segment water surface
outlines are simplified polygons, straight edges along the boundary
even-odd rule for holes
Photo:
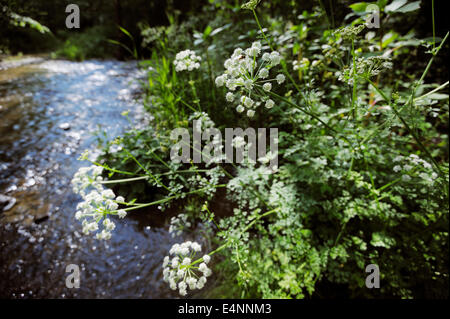
[[[136,80],[143,75],[134,62],[101,61],[71,62],[54,60],[0,70],[0,194],[16,198],[17,202],[11,209],[0,214],[0,298],[163,298],[176,296],[162,280],[161,269],[162,260],[173,243],[183,241],[170,238],[166,227],[151,227],[149,222],[128,218],[116,222],[116,228],[110,241],[99,241],[89,236],[82,235],[80,223],[74,219],[75,208],[80,198],[71,191],[70,180],[78,168],[88,164],[76,160],[84,149],[95,147],[95,133],[101,128],[112,138],[124,132],[131,124],[120,114],[128,109],[134,125],[148,125],[139,103],[134,99],[140,86]],[[69,289],[65,287],[66,269],[67,264],[78,264],[81,270],[81,288]]]

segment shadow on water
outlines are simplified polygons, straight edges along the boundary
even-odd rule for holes
[[[118,221],[112,239],[106,243],[81,234],[81,225],[74,218],[75,206],[80,199],[71,191],[70,180],[79,167],[87,164],[76,160],[83,150],[95,146],[95,133],[100,125],[112,139],[129,127],[129,123],[120,113],[131,109],[130,116],[137,125],[146,125],[145,117],[133,95],[139,87],[136,79],[143,75],[134,62],[88,61],[79,63],[64,61],[47,61],[0,71],[0,194],[16,199],[15,206],[0,214],[0,298],[156,298],[177,297],[162,280],[161,269],[162,261],[173,243],[181,241],[170,237],[166,227],[159,228],[142,225],[136,219],[128,218]],[[67,264],[78,264],[81,270],[81,287],[77,289],[66,288],[65,281],[67,275],[65,271]]]

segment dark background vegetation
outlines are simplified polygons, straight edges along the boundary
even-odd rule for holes
[[[197,31],[202,31],[218,13],[225,14],[236,11],[242,1],[234,0],[223,1],[203,0],[130,0],[126,1],[114,0],[97,0],[93,1],[83,0],[51,0],[41,1],[19,0],[0,0],[0,6],[3,10],[0,20],[0,52],[12,54],[23,53],[39,53],[53,51],[60,49],[69,43],[79,46],[78,50],[84,50],[83,58],[108,58],[113,57],[121,59],[127,58],[127,54],[124,50],[109,43],[106,39],[113,39],[126,43],[131,40],[116,28],[119,24],[133,35],[140,57],[148,57],[151,53],[151,47],[143,48],[139,25],[142,23],[151,27],[170,24],[171,16],[179,23],[193,16],[200,17],[196,26]],[[389,27],[400,33],[404,33],[413,28],[420,39],[432,33],[431,1],[422,1],[421,8],[418,14],[406,15],[400,20],[391,21]],[[304,10],[310,10],[320,2],[316,0],[294,1],[274,0],[270,1],[264,0],[258,10],[263,8],[273,15],[281,15],[289,19],[293,19]],[[333,27],[343,26],[345,16],[352,11],[348,5],[359,1],[331,0],[325,0],[321,3],[326,9]],[[31,28],[14,26],[9,20],[5,10],[11,11],[23,16],[32,18],[50,29],[51,33],[42,34]],[[435,3],[435,20],[437,36],[443,36],[448,29],[448,20],[445,14],[446,10],[446,1],[440,0]],[[65,11],[66,6],[71,3],[79,5],[81,16],[81,29],[66,29],[65,20],[68,15]],[[213,6],[224,11],[210,10]],[[439,72],[445,79],[449,75]]]

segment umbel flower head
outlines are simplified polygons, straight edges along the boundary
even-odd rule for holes
[[[72,180],[73,188],[74,192],[80,194],[83,199],[77,206],[77,210],[75,214],[75,219],[82,221],[83,233],[87,235],[92,232],[96,233],[96,238],[107,240],[111,238],[111,231],[115,229],[115,223],[108,219],[109,215],[116,215],[120,218],[126,217],[126,210],[118,210],[119,203],[124,203],[125,199],[121,196],[116,196],[111,189],[105,189],[100,182],[103,180],[101,176],[102,168],[97,166],[92,166],[88,168],[80,168]],[[85,194],[87,189],[92,189],[89,193]],[[102,230],[99,229],[103,226]]]
[[[337,34],[338,32],[342,37],[343,39],[350,40],[355,39],[360,32],[364,30],[365,26],[364,24],[359,24],[359,25],[343,27],[337,30]]]
[[[272,90],[272,83],[275,82],[279,85],[285,82],[285,76],[280,73],[274,78],[270,78],[270,71],[281,62],[281,57],[280,53],[276,51],[268,52],[263,52],[261,42],[254,42],[251,47],[244,50],[240,48],[235,49],[231,57],[225,61],[224,66],[226,70],[223,74],[217,77],[215,81],[216,85],[220,87],[225,85],[229,91],[226,94],[226,100],[231,103],[235,103],[237,112],[241,113],[245,111],[248,117],[253,117],[257,108],[263,103],[268,109],[274,106],[274,102],[267,97],[268,92]]]
[[[257,6],[261,0],[251,0],[245,3],[240,7],[243,9],[254,10]]]
[[[198,69],[200,66],[201,57],[196,55],[195,51],[189,50],[185,50],[176,54],[176,56],[174,62],[176,72],[185,71],[183,70],[192,71],[195,69]]]
[[[207,279],[212,273],[211,269],[207,267],[207,265],[211,259],[209,255],[204,255],[200,264],[198,262],[194,262],[196,256],[201,250],[201,246],[196,242],[187,241],[181,244],[174,244],[169,251],[170,256],[165,256],[163,263],[163,277],[165,282],[169,283],[170,288],[174,291],[178,289],[181,296],[185,296],[187,294],[187,290],[202,289],[207,281]]]
[[[344,67],[343,72],[337,72],[338,79],[351,85],[353,84],[353,77],[354,75],[366,78],[369,78],[377,75],[384,71],[391,69],[393,65],[390,58],[383,56],[372,56],[365,58],[359,58],[356,60],[355,69],[352,64],[348,67]]]

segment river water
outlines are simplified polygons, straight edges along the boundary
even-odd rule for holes
[[[71,191],[70,180],[79,167],[88,165],[77,160],[83,150],[96,147],[95,133],[101,128],[112,138],[124,132],[131,124],[120,114],[128,109],[134,125],[145,125],[146,121],[139,103],[135,98],[139,89],[138,79],[145,75],[137,67],[135,62],[98,61],[73,62],[53,60],[0,70],[0,194],[15,198],[18,202],[10,209],[0,213],[0,298],[167,298],[176,296],[162,280],[161,267],[162,261],[173,243],[181,241],[170,238],[167,226],[154,227],[150,221],[127,218],[117,221],[111,241],[99,241],[90,236],[82,235],[80,223],[74,219],[75,208],[80,198]],[[79,265],[81,272],[80,289],[70,289],[66,287],[66,267],[69,263]]]

